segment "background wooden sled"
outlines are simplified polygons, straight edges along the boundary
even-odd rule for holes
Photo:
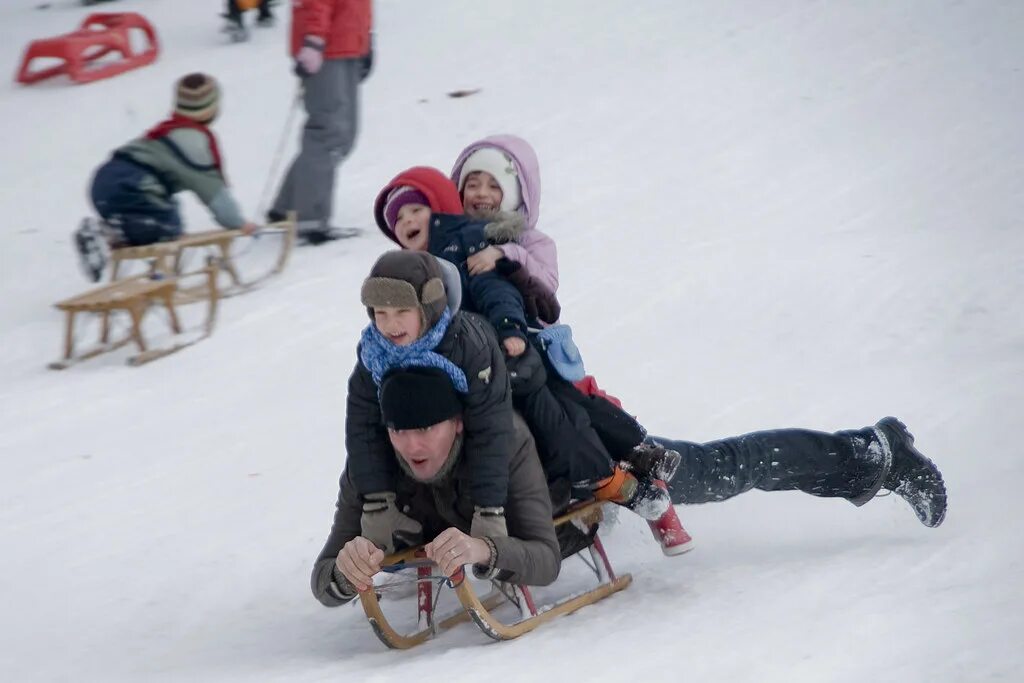
[[[628,573],[616,577],[595,529],[592,545],[587,548],[591,561],[584,560],[597,577],[598,585],[582,593],[572,595],[541,609],[537,607],[528,587],[492,582],[494,589],[483,597],[478,596],[462,570],[445,583],[454,588],[462,609],[441,618],[434,617],[433,581],[438,578],[433,572],[437,565],[424,557],[421,547],[388,556],[383,563],[390,569],[417,568],[417,606],[419,619],[418,630],[409,634],[402,634],[392,627],[382,612],[376,590],[372,588],[359,594],[359,598],[368,621],[378,638],[391,649],[409,649],[454,626],[471,620],[486,634],[496,640],[514,639],[559,616],[573,612],[587,605],[592,604],[628,587],[633,578]],[[600,523],[602,503],[594,501],[583,505],[553,520],[554,526],[573,522],[588,527]],[[493,615],[492,610],[508,601],[519,609],[520,620],[506,624]]]
[[[260,230],[253,238],[276,233],[282,235],[281,248],[274,265],[270,271],[254,279],[246,281],[241,277],[231,252],[234,241],[244,234],[239,230],[216,230],[187,234],[177,240],[136,247],[122,247],[111,251],[111,281],[118,281],[122,273],[122,267],[128,262],[140,260],[149,261],[152,272],[163,276],[177,278],[179,285],[175,292],[175,302],[181,305],[209,299],[212,292],[205,278],[199,285],[192,285],[182,281],[205,271],[185,272],[185,257],[190,250],[203,249],[213,251],[219,267],[230,278],[230,286],[218,288],[217,298],[226,298],[250,291],[285,269],[294,246],[297,222],[296,215],[293,211],[286,221],[269,224]]]
[[[218,265],[214,260],[205,269],[209,292],[207,313],[202,332],[198,338],[161,348],[150,348],[143,335],[141,325],[146,312],[155,304],[161,304],[166,310],[172,333],[180,336],[183,332],[176,308],[177,279],[152,273],[119,280],[56,303],[55,307],[65,313],[64,355],[62,359],[49,364],[50,369],[64,369],[77,363],[117,349],[134,342],[139,352],[128,359],[129,365],[140,365],[175,352],[192,345],[212,334],[218,303],[217,289]],[[101,326],[99,343],[92,348],[75,355],[75,322],[80,312],[100,316]],[[130,330],[124,337],[111,341],[111,317],[120,312],[127,313],[130,319]]]

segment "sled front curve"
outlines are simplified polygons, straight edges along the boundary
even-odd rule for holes
[[[218,267],[231,279],[228,287],[219,289],[216,293],[216,298],[227,298],[251,291],[269,279],[281,273],[286,267],[295,243],[297,224],[296,214],[292,211],[286,221],[269,224],[260,230],[259,234],[282,234],[281,247],[273,266],[269,271],[251,280],[243,280],[236,266],[231,250],[233,242],[244,235],[241,230],[212,230],[204,232],[186,234],[176,240],[140,246],[114,249],[111,253],[111,281],[119,280],[123,263],[144,260],[149,262],[154,273],[161,276],[176,278],[180,281],[203,272],[184,272],[184,257],[187,251],[199,248],[214,249]],[[191,286],[179,285],[175,294],[175,302],[179,305],[205,301],[215,295],[208,283]]]
[[[496,640],[510,640],[518,637],[559,616],[569,614],[583,607],[597,602],[628,587],[632,581],[631,574],[623,574],[609,583],[602,584],[591,590],[558,603],[549,609],[512,624],[505,624],[492,615],[490,611],[493,607],[480,600],[468,582],[463,582],[455,589],[461,603],[471,618],[484,633]]]
[[[493,581],[494,589],[481,598],[466,579],[464,568],[444,583],[454,588],[462,609],[436,621],[433,615],[433,582],[439,579],[433,572],[438,566],[425,557],[421,546],[385,557],[383,565],[395,569],[416,568],[418,595],[417,606],[420,623],[415,633],[400,634],[389,622],[381,610],[377,587],[361,592],[359,598],[368,621],[377,637],[387,646],[394,649],[409,649],[458,624],[472,620],[485,634],[496,640],[508,640],[516,638],[559,616],[571,613],[583,607],[597,602],[628,587],[632,581],[631,574],[616,576],[594,527],[589,551],[591,562],[584,560],[596,575],[599,584],[588,591],[567,597],[545,610],[537,610],[528,587]],[[585,527],[596,525],[601,519],[601,502],[592,502],[580,506],[552,520],[555,526],[567,523],[576,523]],[[503,623],[490,612],[508,601],[517,607],[522,619],[513,623]]]
[[[361,592],[359,598],[368,621],[376,636],[388,647],[392,649],[409,649],[424,642],[436,634],[447,630],[461,623],[470,621],[471,615],[463,610],[457,611],[425,628],[411,634],[405,635],[398,633],[391,625],[382,612],[376,592],[372,590]],[[507,598],[499,592],[493,592],[482,600],[481,604],[493,610]]]

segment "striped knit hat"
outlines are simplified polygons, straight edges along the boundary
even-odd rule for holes
[[[404,185],[396,188],[388,194],[383,213],[388,227],[394,234],[398,219],[398,214],[401,208],[408,204],[419,204],[430,207],[429,201],[422,192],[411,186]]]
[[[192,73],[180,78],[176,85],[175,108],[173,113],[203,123],[208,123],[215,118],[219,110],[220,90],[216,80],[211,76],[201,73]]]

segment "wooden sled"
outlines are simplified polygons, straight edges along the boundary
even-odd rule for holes
[[[155,304],[162,304],[167,313],[171,330],[176,336],[183,333],[176,307],[177,279],[151,274],[140,275],[116,281],[90,290],[82,294],[56,303],[55,307],[65,313],[64,355],[62,359],[49,364],[50,369],[64,369],[80,362],[120,348],[134,341],[139,353],[129,357],[127,363],[134,366],[141,365],[191,346],[212,334],[217,310],[217,280],[219,269],[216,262],[211,262],[205,270],[209,291],[207,315],[199,338],[180,342],[164,348],[150,348],[143,335],[141,325],[146,312]],[[79,312],[100,315],[101,327],[99,343],[90,349],[75,355],[75,323]],[[117,312],[126,312],[130,319],[130,331],[121,339],[111,340],[111,319]]]
[[[514,639],[559,616],[567,614],[599,601],[627,587],[632,581],[631,574],[615,575],[597,533],[588,549],[590,561],[584,560],[595,574],[599,584],[586,592],[570,596],[542,609],[538,608],[528,587],[492,582],[494,589],[481,598],[465,578],[464,568],[446,582],[453,587],[461,606],[460,610],[441,618],[434,618],[433,580],[437,578],[433,573],[437,566],[425,558],[421,547],[386,557],[383,563],[392,570],[416,567],[418,576],[417,583],[418,630],[410,634],[401,634],[391,626],[381,610],[377,592],[374,588],[361,592],[359,598],[373,631],[384,644],[393,649],[409,649],[454,626],[471,620],[486,634],[496,640]],[[596,524],[601,520],[601,503],[594,501],[581,506],[553,520],[555,526],[567,523],[578,523],[585,526]],[[492,610],[508,601],[519,609],[520,619],[512,623],[504,623],[492,614]]]
[[[136,247],[122,247],[111,251],[111,281],[118,281],[124,263],[131,261],[144,260],[150,262],[152,272],[162,276],[176,278],[179,282],[174,301],[178,304],[186,304],[209,299],[213,292],[206,279],[199,285],[188,285],[181,281],[205,272],[184,272],[184,258],[189,249],[208,248],[215,251],[219,268],[229,276],[231,286],[218,289],[216,298],[226,298],[251,291],[270,278],[282,272],[287,264],[295,241],[297,221],[293,212],[286,221],[270,224],[260,230],[259,235],[278,233],[282,235],[281,249],[272,270],[255,279],[245,282],[236,268],[231,251],[233,241],[244,234],[239,230],[216,230],[187,234],[177,240]]]

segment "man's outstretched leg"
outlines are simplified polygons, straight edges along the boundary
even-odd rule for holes
[[[946,491],[939,469],[915,448],[913,436],[899,420],[888,416],[870,428],[829,433],[798,429],[771,430],[699,444],[653,437],[654,441],[681,453],[682,462],[674,478],[667,483],[674,503],[699,503],[724,500],[754,488],[767,491],[796,490],[822,497],[841,497],[861,506],[882,489],[893,491],[909,503],[923,524],[933,528],[943,521],[946,509]]]

